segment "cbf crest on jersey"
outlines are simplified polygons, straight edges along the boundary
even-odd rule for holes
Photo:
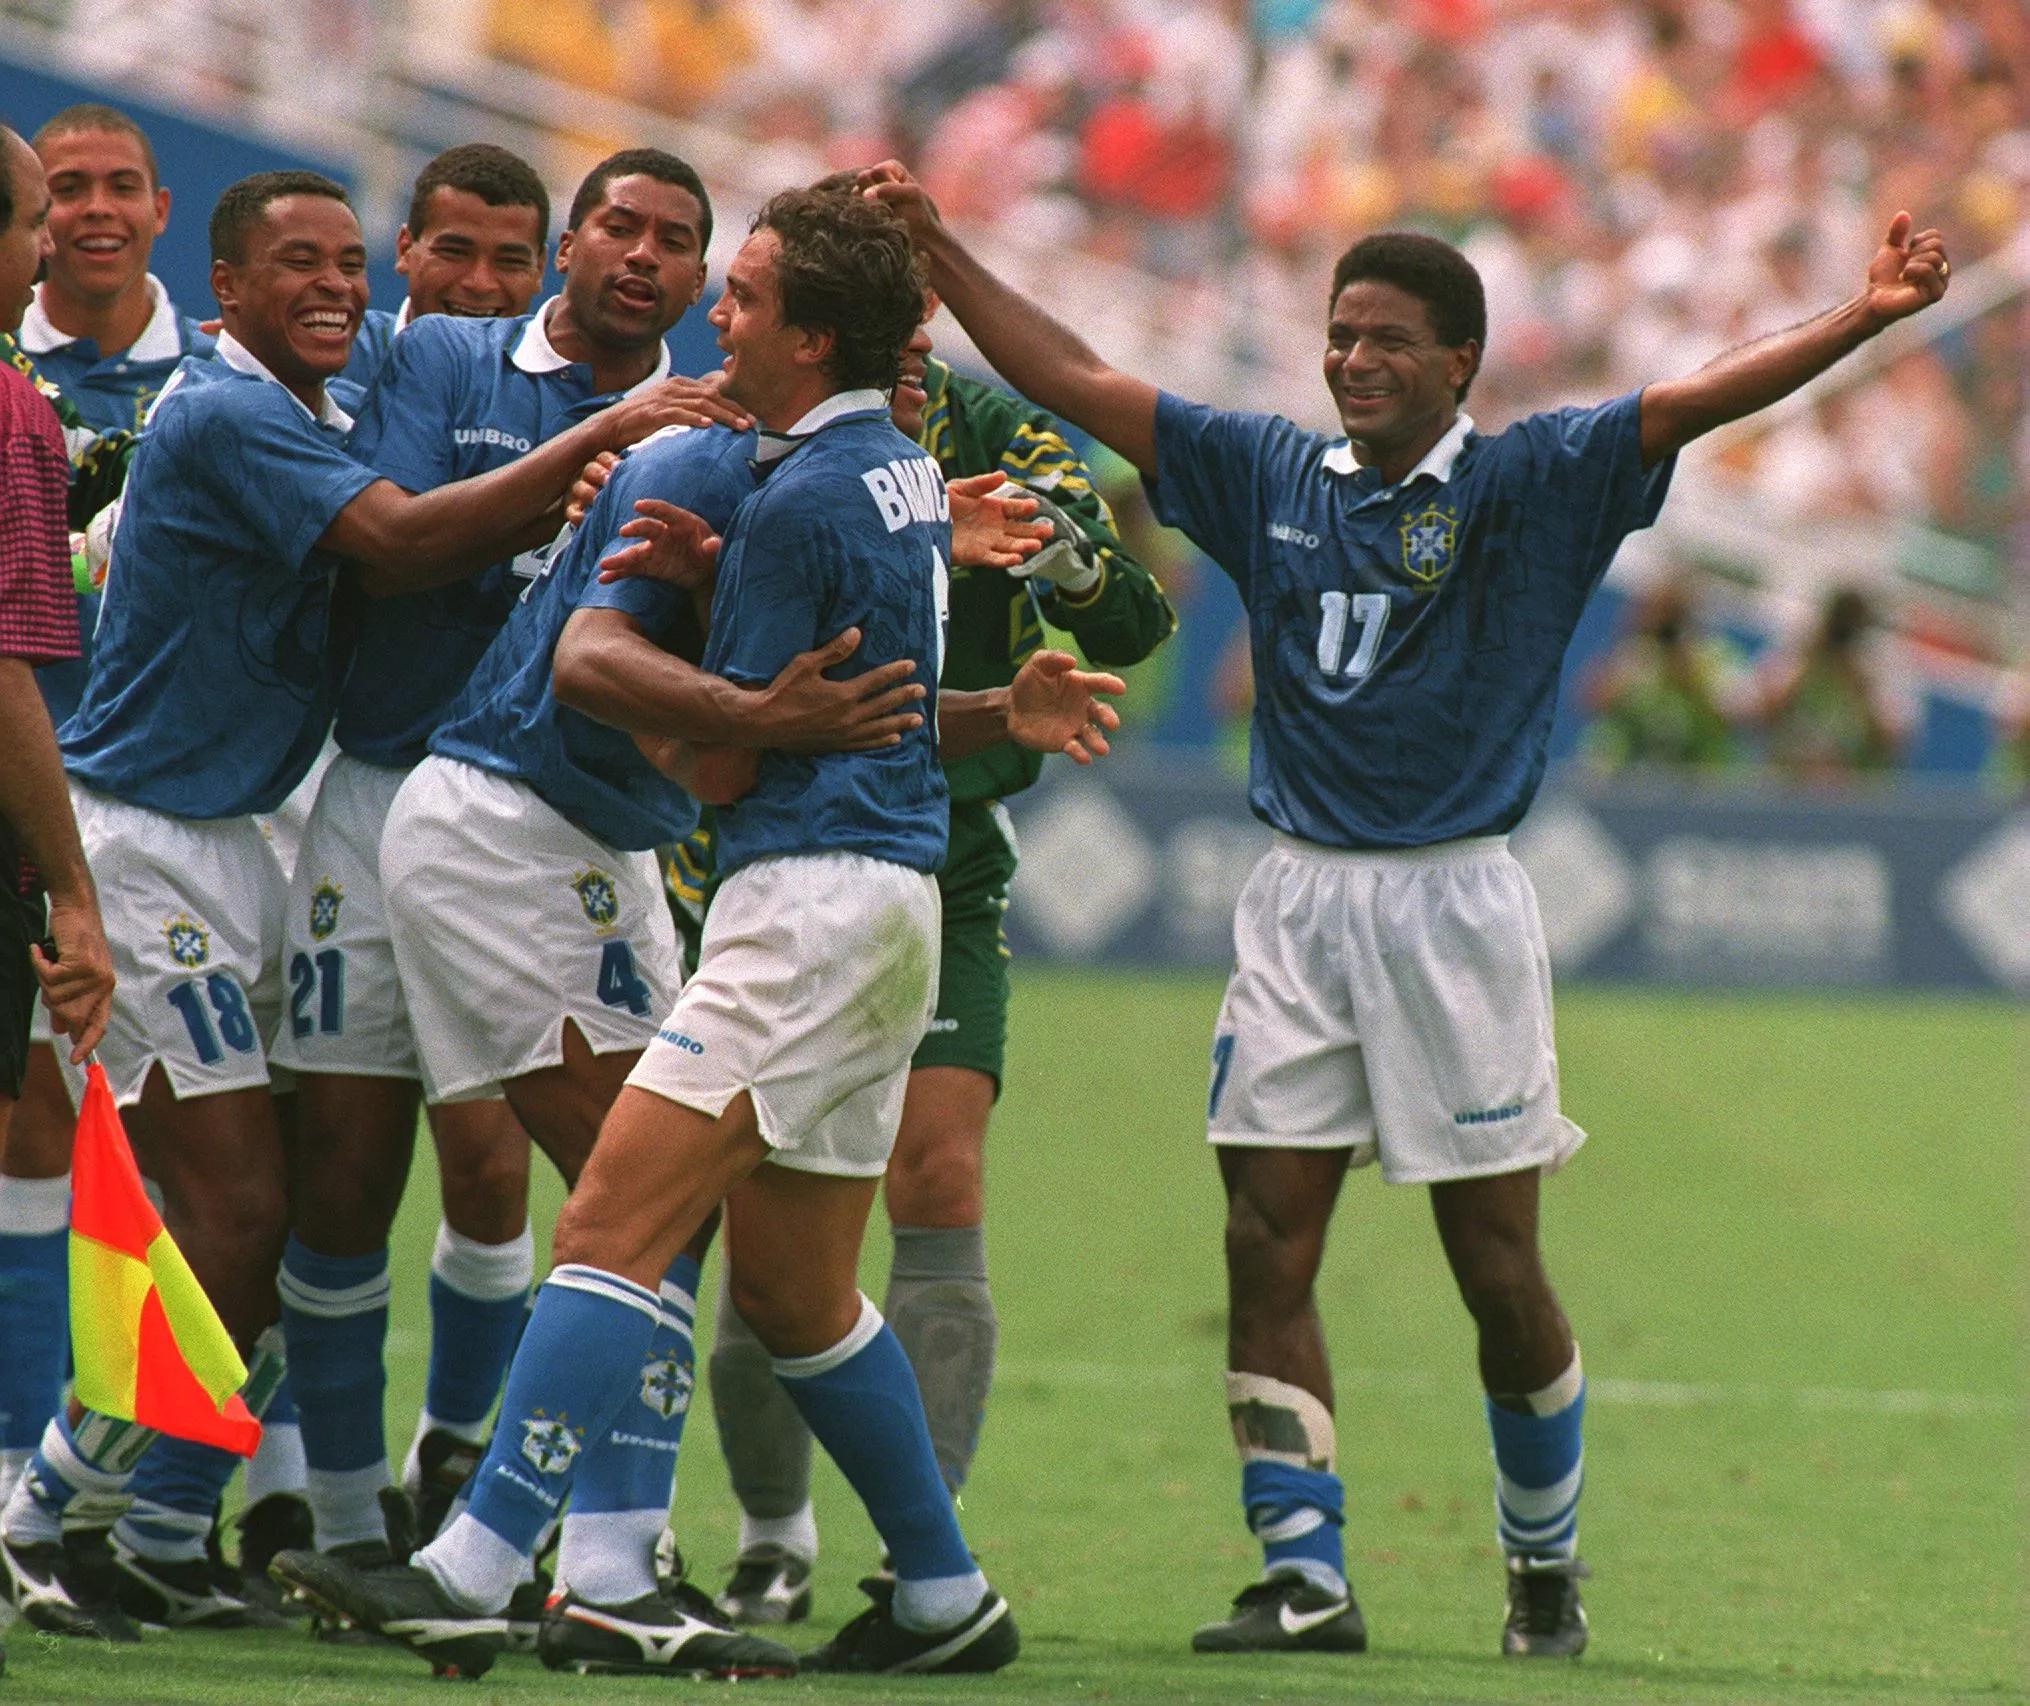
[[[309,927],[314,940],[323,941],[337,930],[344,890],[328,873],[311,893],[309,915]]]
[[[1442,579],[1452,566],[1456,547],[1458,520],[1455,512],[1434,502],[1404,519],[1400,527],[1403,569],[1412,579],[1426,585],[1432,585]]]
[[[689,1407],[695,1382],[694,1369],[671,1355],[650,1354],[641,1374],[640,1401],[666,1421]]]
[[[209,937],[206,928],[187,914],[180,913],[164,921],[162,928],[172,960],[180,967],[191,969],[202,967],[209,959]]]
[[[569,1467],[583,1444],[583,1430],[570,1427],[565,1413],[552,1418],[540,1409],[523,1421],[524,1437],[520,1449],[523,1456],[540,1474],[549,1475],[561,1473]]]
[[[588,920],[600,935],[610,934],[617,924],[619,907],[616,881],[611,875],[596,868],[586,868],[572,878],[571,887],[578,898]]]

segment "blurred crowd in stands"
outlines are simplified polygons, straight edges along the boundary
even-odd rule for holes
[[[1627,389],[1839,300],[1898,206],[1951,230],[1957,272],[2019,240],[2030,221],[2030,8],[2021,0],[936,0],[494,0],[493,51],[667,110],[737,128],[805,174],[897,153],[913,161],[950,215],[1174,280],[1178,314],[1203,290],[1246,291],[1260,336],[1312,339],[1332,258],[1355,233],[1408,223],[1463,243],[1488,279],[1492,329],[1476,415],[1497,422],[1542,402]],[[2012,501],[2030,457],[2023,392],[2030,338],[2021,309],[1981,317],[1943,347],[1913,351],[1872,384],[1799,413],[1744,456],[1756,496],[1777,519],[1924,517],[2005,557],[2029,555]]]

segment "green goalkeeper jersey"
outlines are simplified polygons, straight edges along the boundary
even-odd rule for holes
[[[1049,584],[996,569],[952,568],[943,685],[960,691],[998,687],[1011,682],[1024,660],[1045,643],[1044,624],[1071,633],[1088,662],[1109,667],[1135,664],[1153,652],[1176,628],[1178,618],[1157,582],[1122,546],[1107,504],[1094,487],[1091,473],[1050,416],[1004,389],[966,377],[932,357],[924,381],[929,399],[920,440],[950,479],[996,471],[1045,493],[1080,526],[1101,577],[1089,593],[1074,597]],[[1028,787],[1041,772],[1043,755],[1005,742],[946,766],[947,781],[955,804],[999,798]]]

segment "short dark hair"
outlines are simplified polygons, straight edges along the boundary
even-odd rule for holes
[[[212,259],[238,265],[245,261],[247,237],[274,201],[298,195],[324,197],[351,207],[345,187],[329,177],[308,170],[283,170],[253,174],[229,186],[222,194],[210,217],[209,234]]]
[[[605,199],[611,180],[639,174],[689,191],[699,203],[702,220],[700,250],[709,245],[713,220],[710,200],[699,174],[687,162],[663,150],[652,148],[631,148],[611,155],[594,167],[577,189],[569,211],[567,229],[574,230]]]
[[[1410,232],[1383,232],[1360,239],[1342,255],[1334,270],[1328,309],[1350,283],[1371,279],[1394,286],[1417,298],[1426,307],[1439,343],[1455,347],[1473,341],[1485,352],[1487,320],[1484,288],[1477,270],[1460,250],[1438,238]],[[1463,401],[1475,376],[1470,373],[1455,395]]]
[[[129,115],[111,106],[99,103],[80,103],[63,109],[46,121],[34,134],[30,144],[39,154],[46,143],[60,136],[90,132],[107,132],[128,137],[137,144],[145,164],[151,189],[160,186],[159,169],[152,143],[142,126]]]
[[[924,268],[902,223],[889,209],[863,199],[820,190],[794,189],[778,193],[756,215],[752,229],[774,231],[781,245],[775,264],[782,321],[806,330],[831,332],[835,339],[826,374],[842,389],[892,389],[899,377],[904,350],[924,317],[926,308]]]
[[[406,225],[412,237],[420,236],[427,221],[429,200],[437,190],[445,188],[472,194],[491,207],[528,206],[537,211],[539,224],[538,246],[547,246],[551,213],[547,189],[534,169],[518,155],[494,144],[476,143],[456,146],[441,153],[429,162],[415,181]]]

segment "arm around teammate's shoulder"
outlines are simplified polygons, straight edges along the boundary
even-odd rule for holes
[[[1642,393],[1641,434],[1644,463],[1653,466],[1724,423],[1758,412],[1799,388],[1895,321],[1918,312],[1943,297],[1951,271],[1942,235],[1935,230],[1914,231],[1911,215],[1899,211],[1867,270],[1861,291],[1852,299],[1803,323],[1728,351],[1688,376],[1649,385]]]
[[[931,285],[951,309],[990,365],[1029,399],[1094,435],[1147,474],[1156,473],[1156,387],[1108,365],[1075,333],[989,272],[944,225],[928,195],[898,162],[888,161],[861,174],[864,193],[900,216],[929,267]]]

